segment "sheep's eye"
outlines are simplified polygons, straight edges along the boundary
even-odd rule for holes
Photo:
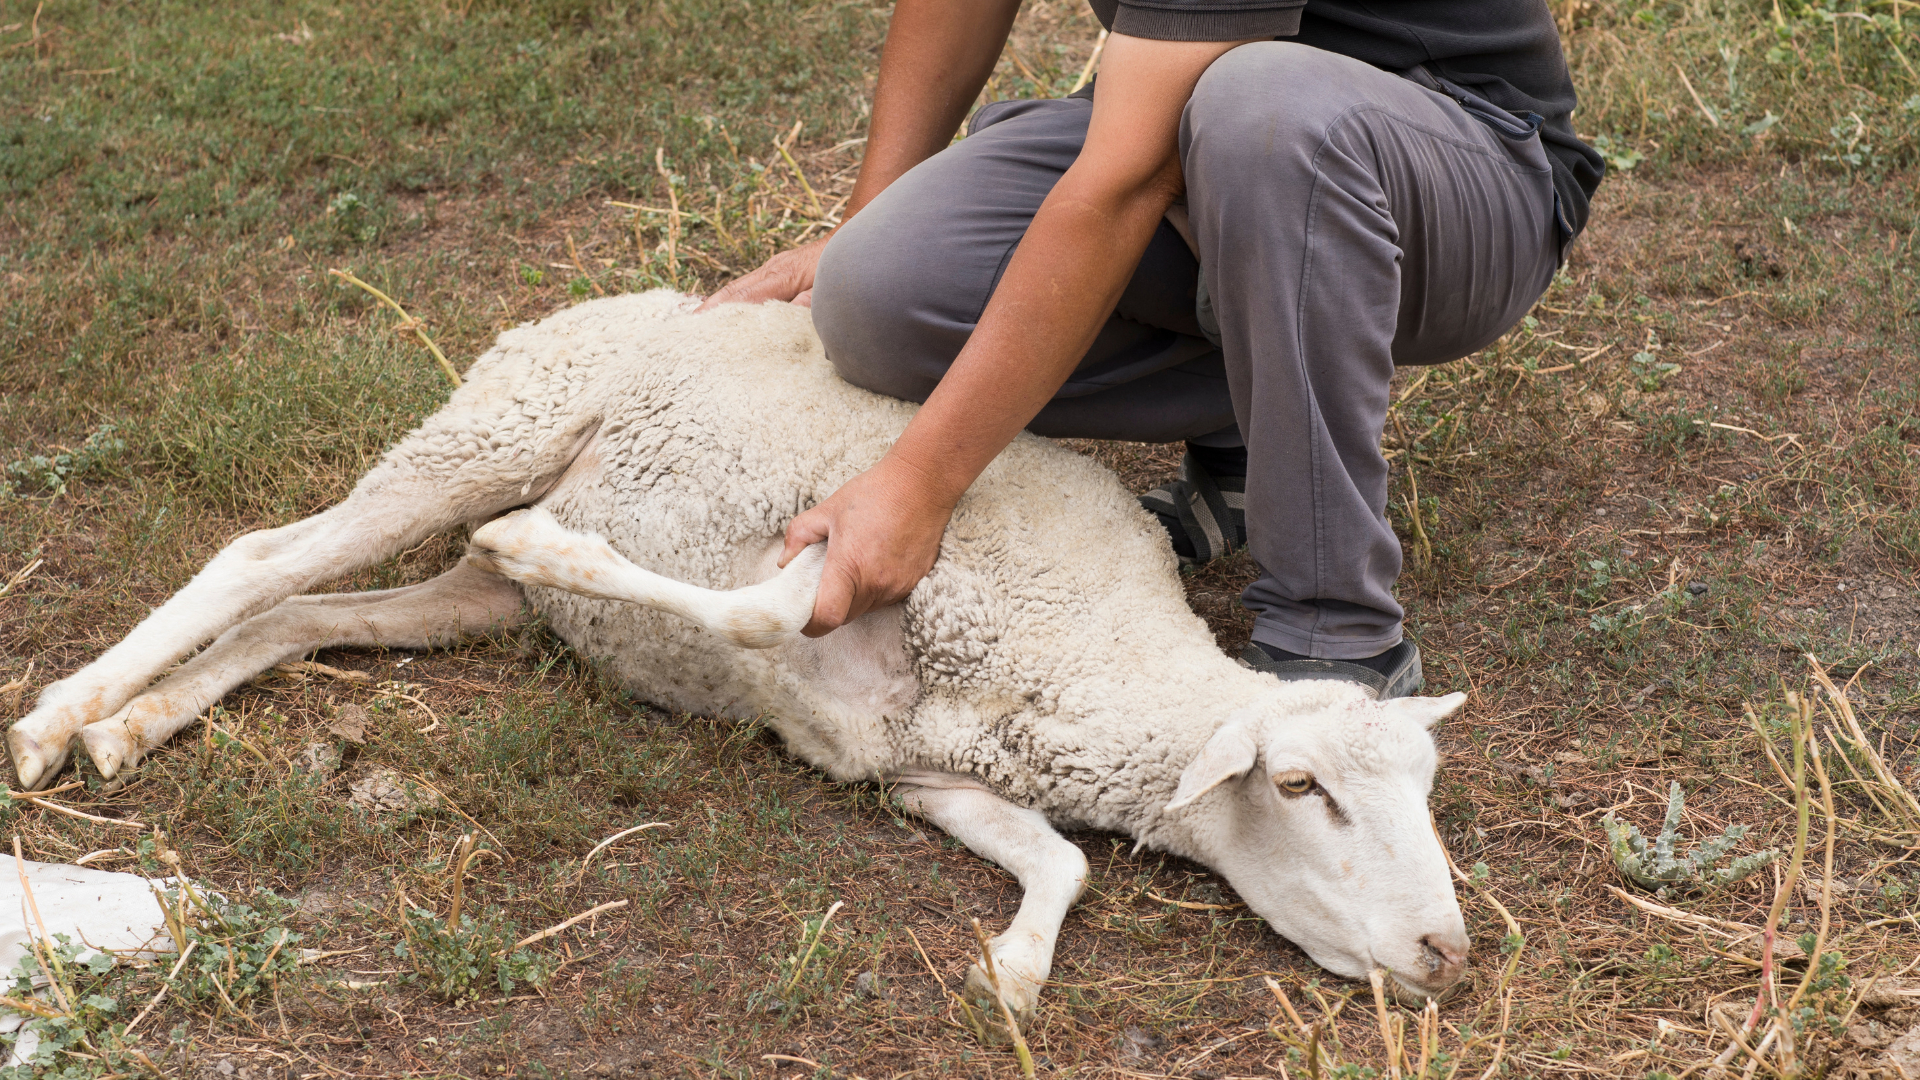
[[[1312,774],[1301,771],[1291,771],[1276,775],[1273,779],[1282,792],[1290,796],[1303,796],[1312,792],[1317,785]]]

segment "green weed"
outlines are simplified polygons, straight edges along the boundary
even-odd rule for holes
[[[116,457],[126,448],[126,440],[116,437],[114,424],[102,424],[87,436],[83,443],[73,450],[57,449],[52,453],[37,454],[8,463],[0,471],[0,502],[11,496],[38,496],[54,499],[67,491],[68,485]]]
[[[220,835],[251,863],[294,876],[300,875],[337,850],[341,841],[367,830],[337,795],[328,793],[326,777],[282,763],[269,764],[259,760],[241,743],[211,729],[197,754],[171,773],[183,809]],[[227,717],[217,706],[213,713],[216,724]]]
[[[393,946],[393,955],[413,967],[413,980],[436,996],[452,1002],[496,993],[509,997],[518,985],[540,985],[546,978],[546,964],[530,950],[514,947],[518,928],[498,912],[484,912],[477,920],[470,912],[459,913],[457,924],[450,926],[445,917],[407,904],[402,911],[403,940]]]
[[[1744,837],[1749,827],[1738,824],[1728,826],[1720,836],[1706,841],[1693,850],[1675,854],[1676,834],[1684,807],[1683,789],[1678,781],[1672,783],[1663,827],[1651,846],[1634,825],[1609,815],[1603,821],[1614,863],[1627,878],[1664,898],[1672,888],[1720,888],[1743,880],[1779,857],[1779,851],[1770,849],[1731,859],[1725,867],[1716,866]]]
[[[7,994],[9,1005],[28,1014],[24,1023],[12,1032],[0,1033],[0,1048],[24,1058],[22,1065],[0,1066],[0,1080],[96,1080],[124,1069],[137,1069],[140,1064],[121,1040],[126,1026],[121,1000],[124,990],[112,954],[93,950],[61,933],[22,956],[11,973]],[[42,999],[35,999],[34,983],[44,978],[50,992]],[[39,954],[43,949],[50,967],[43,968]]]
[[[1685,412],[1650,412],[1640,415],[1643,447],[1649,452],[1684,459],[1689,444],[1697,440],[1703,440],[1711,434],[1708,421]]]
[[[828,935],[830,921],[843,905],[836,901],[821,915],[801,919],[794,951],[780,958],[772,982],[748,997],[748,1008],[758,1011],[783,1012],[828,998],[837,987],[836,960],[840,948]]]
[[[184,968],[170,981],[176,995],[183,1000],[238,1012],[257,996],[269,992],[298,970],[301,961],[298,943],[302,937],[286,928],[296,912],[296,905],[264,890],[258,891],[244,901],[226,900],[183,886],[163,893],[167,908],[174,914],[168,923],[178,945],[188,951]]]
[[[387,446],[446,400],[447,384],[411,344],[392,337],[352,336],[343,340],[329,335],[288,340],[271,363],[241,365],[224,360],[189,366],[176,390],[138,426],[150,476],[171,478],[176,488],[220,508],[282,520],[310,513],[344,496],[351,480],[369,470]],[[307,464],[296,471],[282,463],[296,458]]]
[[[1626,5],[1571,3],[1560,12],[1571,61],[1582,80],[1582,129],[1609,133],[1604,153],[1617,158],[1622,135],[1636,146],[1658,147],[1650,157],[1664,163],[1728,161],[1762,148],[1811,158],[1841,172],[1881,172],[1913,163],[1920,149],[1910,108],[1920,50],[1920,24],[1874,5],[1818,0],[1785,0],[1779,4],[1748,0],[1716,6],[1659,0]],[[1618,169],[1638,164],[1609,160]]]
[[[1643,393],[1652,393],[1661,390],[1667,378],[1680,370],[1680,365],[1660,361],[1654,352],[1642,351],[1634,354],[1630,361],[1637,389]]]

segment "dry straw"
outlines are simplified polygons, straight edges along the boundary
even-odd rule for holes
[[[791,169],[808,197],[816,220],[822,219],[826,217],[818,195],[801,168],[788,149],[803,129],[804,121],[796,121],[784,140],[779,140],[774,143],[775,148]]]
[[[1033,1080],[1035,1073],[1035,1066],[1030,1049],[1002,992],[994,956],[989,939],[977,918],[971,918],[971,927],[982,957],[981,961],[994,999],[1017,1057],[1023,1078]]]
[[[1850,1017],[1863,998],[1853,989],[1819,1000],[1828,989],[1817,985],[1826,948],[1831,939],[1835,842],[1840,826],[1848,822],[1837,815],[1823,741],[1841,750],[1840,757],[1859,756],[1861,765],[1846,761],[1855,781],[1887,819],[1883,825],[1852,823],[1877,841],[1911,834],[1915,811],[1911,794],[1891,778],[1882,757],[1860,727],[1844,690],[1835,686],[1826,670],[1809,654],[1814,681],[1819,685],[1821,713],[1845,727],[1845,736],[1828,727],[1824,741],[1817,729],[1813,696],[1786,692],[1792,763],[1791,773],[1782,765],[1770,735],[1749,706],[1747,713],[1776,769],[1792,789],[1795,839],[1787,870],[1778,883],[1762,930],[1759,977],[1753,1006],[1737,1029],[1724,1013],[1710,1011],[1708,1019],[1726,1039],[1726,1046],[1709,1061],[1700,1062],[1682,1076],[1731,1077],[1729,1070],[1745,1058],[1744,1078],[1763,1070],[1768,1076],[1802,1076],[1814,1065],[1811,1024],[1796,1025],[1792,1019],[1809,1007]],[[1817,904],[1819,919],[1804,971],[1790,993],[1783,993],[1777,961],[1779,924],[1804,872],[1812,813],[1816,805],[1826,820]]]
[[[681,228],[681,211],[677,190],[672,175],[664,163],[664,146],[656,148],[655,162],[656,170],[663,180],[669,200],[669,217],[666,244],[669,277],[677,280],[678,270],[677,251]]]
[[[794,973],[787,987],[788,994],[792,993],[797,987],[806,969],[825,935],[828,925],[833,917],[844,905],[844,901],[835,901],[827,910],[796,963]]]
[[[365,291],[399,315],[403,322],[395,329],[402,331],[411,331],[430,352],[454,388],[458,389],[462,384],[461,376],[439,348],[426,333],[423,324],[408,313],[399,303],[382,291],[362,280],[348,271],[336,268],[328,270],[329,274]]]

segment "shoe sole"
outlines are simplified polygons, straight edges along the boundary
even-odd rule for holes
[[[1409,651],[1405,661],[1385,675],[1364,666],[1343,661],[1317,660],[1271,661],[1254,644],[1250,644],[1239,660],[1242,665],[1284,681],[1339,680],[1351,682],[1362,687],[1379,701],[1411,696],[1419,692],[1425,683],[1419,647],[1408,641]]]

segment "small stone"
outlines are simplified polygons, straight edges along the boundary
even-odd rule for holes
[[[924,832],[917,830],[907,836],[907,843],[912,844],[922,844],[927,843],[928,839]]]
[[[309,917],[318,917],[350,909],[352,900],[345,894],[319,885],[301,895],[297,901],[299,914]],[[323,951],[318,949],[301,949],[303,959],[311,960]]]
[[[296,764],[301,770],[309,775],[320,778],[330,777],[339,769],[341,762],[341,751],[330,743],[314,742],[307,745],[297,757]]]
[[[347,703],[336,707],[333,717],[329,719],[326,726],[329,733],[357,745],[365,744],[366,740],[366,733],[370,720],[367,710],[361,705],[354,703]]]
[[[1687,587],[1687,592],[1693,596],[1703,596],[1709,592],[1709,587],[1707,583],[1700,581],[1692,581]]]
[[[390,769],[381,767],[349,785],[351,803],[374,812],[400,812],[431,807],[437,804],[438,796],[414,784]]]
[[[1165,1047],[1166,1041],[1162,1036],[1138,1027],[1130,1026],[1123,1031],[1121,1048],[1123,1058],[1136,1061],[1146,1058],[1150,1054],[1156,1054]]]
[[[1908,1076],[1920,1075],[1920,1025],[1911,1028],[1897,1038],[1887,1050],[1881,1061],[1886,1071],[1893,1072],[1896,1068],[1905,1071]]]
[[[1818,877],[1808,873],[1799,880],[1799,890],[1810,903],[1819,903],[1823,889],[1823,881]],[[1833,896],[1843,896],[1855,890],[1855,884],[1836,875],[1826,886]]]
[[[1858,1022],[1847,1029],[1847,1037],[1855,1044],[1866,1049],[1877,1049],[1887,1046],[1893,1041],[1895,1033],[1876,1021]]]
[[[230,1058],[222,1058],[214,1067],[214,1071],[224,1076],[231,1076],[236,1072],[236,1068]]]

